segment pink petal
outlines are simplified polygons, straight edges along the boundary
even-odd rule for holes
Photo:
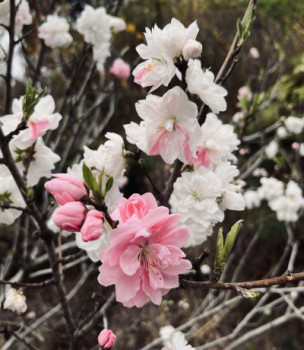
[[[140,265],[140,262],[138,256],[141,250],[141,248],[135,245],[130,245],[123,253],[120,258],[120,266],[123,272],[128,275],[130,276],[134,275],[137,271]]]

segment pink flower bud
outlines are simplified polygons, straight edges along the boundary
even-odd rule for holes
[[[195,40],[191,39],[190,39],[188,40],[187,40],[183,47],[182,53],[185,60],[187,61],[191,58],[195,58],[200,56],[202,52],[202,44]]]
[[[66,174],[52,174],[55,178],[45,183],[45,187],[54,197],[58,204],[63,205],[69,202],[79,201],[84,196],[88,195],[88,190],[83,181],[77,177],[72,175]]]
[[[291,146],[292,149],[295,150],[299,150],[300,146],[301,145],[297,142],[293,142]]]
[[[82,226],[80,231],[82,235],[82,238],[84,242],[95,240],[99,238],[103,232],[104,228],[103,223],[103,214],[100,212],[96,210],[90,210],[87,214],[84,222]]]
[[[98,342],[100,346],[104,349],[109,349],[113,347],[116,341],[116,337],[112,331],[107,329],[103,329],[99,335],[98,338]]]
[[[258,59],[260,56],[258,49],[254,47],[251,47],[249,51],[249,56],[254,59]]]
[[[251,91],[247,86],[245,86],[241,87],[238,91],[238,94],[241,99],[242,99],[246,98],[249,102],[250,100],[251,102],[253,95]]]
[[[110,73],[114,75],[118,78],[123,80],[127,80],[130,75],[130,66],[124,61],[122,59],[118,58],[117,60],[116,58],[111,68],[110,69]]]
[[[62,206],[57,209],[54,213],[52,218],[55,224],[62,229],[71,232],[79,232],[81,228],[85,218],[85,214],[87,210],[84,204],[80,202],[68,202]]]

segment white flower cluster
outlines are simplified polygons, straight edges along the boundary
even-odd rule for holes
[[[104,7],[99,7],[95,9],[89,5],[86,5],[83,11],[77,21],[76,26],[77,31],[83,35],[85,41],[93,46],[93,54],[94,58],[97,62],[97,66],[100,72],[104,70],[104,63],[106,59],[110,56],[110,41],[112,36],[112,32],[116,33],[125,29],[126,25],[124,21],[120,18],[113,16],[107,14]]]
[[[62,117],[57,113],[53,113],[55,108],[54,99],[49,95],[40,99],[33,112],[27,120],[25,129],[14,135],[9,143],[9,147],[17,167],[22,174],[27,174],[27,185],[32,186],[36,185],[42,177],[49,177],[54,168],[54,164],[60,160],[59,155],[55,154],[50,148],[44,145],[42,137],[48,130],[53,130],[57,128]],[[21,208],[25,207],[24,201],[9,171],[5,165],[1,165],[0,186],[0,203],[2,208],[0,211],[0,223],[11,224],[21,215],[22,211],[17,209],[5,208],[7,206],[13,206]],[[23,97],[18,99],[14,99],[12,108],[13,114],[4,116],[0,118],[1,125],[4,135],[8,135],[15,130],[23,118],[22,105]]]
[[[228,162],[223,162],[214,169],[214,170],[201,166],[194,172],[184,172],[180,178],[178,178],[174,185],[174,190],[170,199],[170,203],[172,211],[181,215],[181,222],[189,228],[191,236],[187,242],[186,247],[193,246],[203,243],[212,232],[213,226],[224,219],[224,212],[226,209],[235,210],[244,210],[244,200],[242,195],[240,186],[233,183],[234,179],[239,173],[235,165]]]
[[[48,15],[46,20],[38,29],[38,37],[44,40],[46,46],[53,48],[62,47],[69,45],[73,40],[72,36],[68,33],[69,29],[69,25],[66,19],[57,15]]]
[[[164,346],[161,350],[190,350],[194,349],[191,345],[187,344],[187,342],[185,338],[185,336],[182,332],[178,331],[173,327],[169,325],[165,326],[160,329],[160,335],[162,339]]]
[[[122,138],[118,134],[109,132],[105,135],[108,140],[103,144],[99,146],[97,150],[92,150],[85,146],[84,149],[84,156],[79,164],[75,164],[72,168],[68,169],[68,173],[83,179],[82,168],[84,162],[93,172],[97,179],[102,174],[103,191],[107,180],[111,175],[114,181],[111,190],[105,194],[105,204],[107,205],[109,212],[113,211],[118,201],[122,197],[122,193],[119,190],[119,186],[124,176],[125,167],[124,152],[124,143]],[[103,234],[98,239],[86,242],[83,241],[82,236],[80,232],[76,233],[76,243],[79,248],[86,251],[91,260],[98,261],[100,252],[109,245],[109,239],[111,228],[108,224],[105,224]]]
[[[257,191],[249,190],[245,192],[244,196],[247,208],[251,209],[259,206],[262,200],[266,200],[269,206],[272,210],[276,212],[277,217],[279,221],[293,222],[297,221],[299,217],[299,211],[303,208],[304,204],[304,199],[302,195],[302,190],[296,182],[292,180],[289,181],[285,189],[284,188],[284,183],[274,178],[268,178],[264,177],[260,179],[261,183],[261,187],[258,188]]]
[[[202,51],[202,45],[196,39],[199,30],[196,22],[194,22],[186,29],[181,22],[173,17],[172,21],[161,30],[156,26],[151,30],[146,28],[145,37],[148,45],[141,44],[137,48],[137,52],[145,61],[141,63],[134,69],[133,74],[135,77],[135,82],[144,87],[152,86],[151,91],[155,90],[162,85],[167,86],[175,75],[181,80],[182,74],[178,66],[182,59],[187,61],[188,67],[186,71],[186,82],[190,93],[198,95],[205,104],[215,113],[226,110],[226,102],[224,97],[227,95],[227,91],[222,87],[214,83],[214,76],[211,71],[202,69],[200,61],[192,58],[199,57]]]

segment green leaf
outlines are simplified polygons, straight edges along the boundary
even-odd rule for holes
[[[26,92],[25,96],[23,98],[22,103],[23,121],[27,121],[28,119],[34,111],[35,107],[43,96],[47,93],[47,88],[43,89],[42,91],[38,93],[38,90],[34,87],[32,86],[30,78],[27,83]]]
[[[217,268],[225,264],[225,256],[224,245],[223,232],[223,228],[221,227],[218,232],[217,241],[216,259],[215,263]]]
[[[244,31],[242,23],[240,19],[237,19],[237,34],[238,32],[239,42],[243,37],[243,33]]]
[[[238,41],[238,46],[239,46],[243,45],[245,41],[249,38],[250,34],[250,29],[255,19],[253,16],[254,5],[252,5],[248,11],[243,21],[243,24],[238,18],[237,23],[237,31],[239,40]]]
[[[225,263],[226,263],[233,247],[239,231],[242,225],[243,220],[239,220],[233,225],[230,231],[227,235],[225,242],[224,249],[224,259]]]
[[[113,178],[111,175],[107,180],[105,187],[105,196],[106,194],[106,193],[110,191],[113,185]]]
[[[84,163],[83,164],[82,169],[84,182],[91,191],[95,191],[96,181],[94,176],[90,168]]]

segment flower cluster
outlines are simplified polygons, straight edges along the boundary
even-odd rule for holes
[[[145,61],[139,64],[134,70],[135,82],[139,84],[143,87],[152,86],[151,91],[155,90],[162,85],[167,86],[175,75],[181,80],[182,78],[182,72],[180,66],[183,61],[187,63],[186,76],[186,82],[190,93],[198,95],[205,104],[215,113],[226,110],[226,106],[225,97],[227,93],[225,89],[214,82],[214,76],[211,71],[202,69],[200,61],[193,58],[200,57],[202,50],[202,45],[196,39],[199,30],[196,22],[193,22],[187,29],[177,19],[173,18],[170,24],[161,29],[156,26],[150,31],[147,27],[145,35],[147,45],[142,44],[137,47],[137,52]]]
[[[112,16],[107,14],[104,7],[99,7],[95,9],[89,5],[86,5],[83,11],[77,21],[76,26],[77,31],[83,35],[85,41],[93,46],[93,54],[94,58],[97,62],[98,69],[103,72],[104,68],[104,63],[106,59],[110,56],[110,41],[112,36],[112,32],[116,33],[125,29],[126,25],[124,21],[118,17]]]
[[[235,210],[244,210],[244,201],[239,185],[233,183],[234,179],[239,173],[235,165],[228,162],[223,162],[213,170],[201,165],[195,172],[184,172],[180,178],[178,178],[174,185],[174,190],[171,196],[170,201],[172,211],[181,215],[181,222],[190,229],[191,235],[185,247],[198,245],[206,240],[208,235],[212,233],[213,225],[224,220],[224,212],[226,209]]]
[[[261,187],[258,188],[257,191],[250,190],[246,191],[244,195],[246,203],[246,207],[249,209],[259,206],[262,200],[266,200],[270,208],[275,211],[277,216],[278,220],[288,222],[295,222],[298,220],[300,211],[304,205],[304,200],[301,189],[295,181],[291,180],[287,183],[285,190],[284,187],[284,183],[274,178],[270,178],[262,177],[260,181],[261,181]]]

